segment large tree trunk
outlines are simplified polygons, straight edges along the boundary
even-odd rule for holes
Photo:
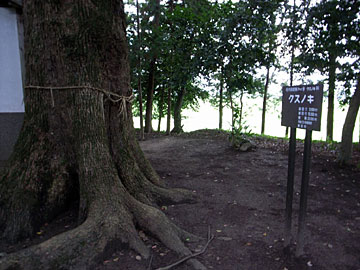
[[[351,100],[344,124],[342,132],[342,137],[340,149],[338,157],[338,161],[343,164],[348,163],[351,158],[352,153],[353,135],[356,119],[360,104],[360,75],[358,75],[357,86],[354,94]]]
[[[183,132],[182,122],[182,118],[181,113],[183,102],[186,92],[186,91],[185,87],[182,87],[177,97],[174,108],[174,127],[172,131],[170,132],[175,133],[179,133]]]
[[[172,224],[156,206],[158,202],[177,203],[193,200],[193,193],[178,189],[168,190],[162,187],[158,176],[144,156],[135,138],[132,120],[130,99],[131,95],[127,45],[125,31],[125,19],[122,1],[24,1],[26,79],[25,100],[25,121],[7,171],[0,181],[0,225],[5,237],[13,242],[24,237],[31,237],[41,224],[48,222],[74,202],[78,202],[79,211],[77,228],[56,236],[38,245],[1,257],[0,269],[79,269],[88,268],[95,264],[107,253],[126,244],[146,258],[150,255],[148,249],[138,236],[137,228],[147,230],[180,255],[187,255],[191,252],[181,241],[190,235]],[[199,262],[192,260],[190,264],[199,269],[204,268]]]

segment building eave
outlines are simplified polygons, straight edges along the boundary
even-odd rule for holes
[[[0,0],[0,7],[7,7],[14,8],[18,11],[17,12],[21,13],[22,12],[23,2],[22,0]]]

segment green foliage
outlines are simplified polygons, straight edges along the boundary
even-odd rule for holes
[[[233,130],[232,133],[236,136],[240,136],[240,137],[244,135],[250,136],[252,133],[252,129],[251,131],[250,125],[248,125],[246,121],[242,121],[242,124],[238,119],[236,122],[235,120],[235,125]]]
[[[211,102],[214,106],[218,106],[220,98],[218,90],[222,87],[224,93],[222,97],[223,105],[231,107],[235,114],[238,107],[236,99],[243,96],[253,96],[264,93],[264,78],[258,77],[258,71],[261,66],[270,66],[275,65],[276,61],[275,51],[274,49],[277,45],[275,41],[280,28],[275,22],[277,12],[281,9],[282,1],[240,1],[234,4],[231,0],[218,5],[217,17],[214,24],[215,28],[212,38],[207,47],[215,50],[206,63],[207,74],[212,80],[216,80],[218,83],[213,85],[214,89]],[[240,103],[241,111],[243,106]],[[241,118],[241,113],[237,115]]]
[[[239,122],[241,121],[236,121],[235,127],[234,127],[229,136],[229,140],[232,147],[236,149],[238,149],[242,151],[247,151],[254,147],[254,145],[251,140],[252,133],[250,127],[245,123],[247,122],[241,123]]]
[[[132,78],[141,77],[142,86],[147,84],[148,63],[153,53],[157,54],[157,65],[154,104],[159,105],[162,97],[161,90],[171,88],[173,105],[180,91],[185,86],[186,92],[183,108],[189,108],[196,109],[199,100],[206,100],[209,96],[209,91],[198,82],[200,77],[209,81],[213,79],[223,80],[225,91],[232,93],[225,95],[224,104],[229,104],[228,97],[246,93],[252,94],[263,91],[263,83],[255,76],[258,68],[262,65],[275,61],[275,54],[269,51],[269,39],[275,39],[277,31],[274,25],[275,18],[274,13],[283,1],[242,1],[234,3],[230,0],[219,3],[206,0],[190,0],[182,4],[175,4],[173,8],[166,6],[161,6],[161,19],[160,27],[153,29],[149,19],[153,13],[153,1],[141,5],[142,50],[139,49],[139,39],[136,29],[136,14],[128,17],[128,32],[131,54]],[[140,55],[142,62],[142,70],[137,70],[137,60]],[[132,88],[137,89],[137,80],[133,80]],[[166,110],[165,105],[161,109]],[[213,100],[217,100],[215,95]]]
[[[317,70],[324,74],[328,74],[331,66],[331,57],[335,58],[337,81],[341,82],[342,90],[339,96],[343,103],[347,103],[354,87],[355,75],[359,70],[360,52],[360,2],[356,0],[341,1],[331,0],[323,0],[306,9],[307,14],[307,18],[305,26],[299,34],[301,38],[301,52],[297,61],[307,75]]]
[[[329,71],[330,55],[335,55],[336,63],[336,78],[342,87],[338,94],[342,104],[347,104],[353,91],[355,74],[359,71],[360,34],[360,2],[355,0],[341,1],[332,0],[310,1],[301,1],[298,6],[292,6],[289,1],[255,1],[221,1],[199,0],[175,1],[172,7],[169,1],[160,1],[160,27],[154,27],[155,0],[151,0],[140,4],[141,40],[138,36],[136,22],[137,14],[128,15],[128,35],[132,76],[132,87],[138,96],[138,78],[140,77],[143,88],[147,87],[148,81],[150,58],[157,55],[154,100],[154,118],[166,113],[167,90],[171,89],[172,95],[171,104],[173,109],[181,89],[186,88],[183,108],[197,109],[200,100],[210,100],[215,107],[219,105],[219,88],[223,87],[223,106],[232,107],[236,112],[240,106],[238,100],[243,96],[250,97],[263,95],[265,77],[258,74],[261,67],[279,67],[278,57],[294,54],[294,71],[304,74],[312,74],[316,69],[327,75]],[[138,100],[134,104],[134,114],[138,112]],[[129,5],[134,5],[136,1],[129,1]],[[139,57],[141,61],[141,69],[138,65]],[[146,93],[143,93],[143,100],[146,100]],[[281,44],[281,54],[277,49]]]
[[[155,55],[157,59],[156,67],[154,101],[154,118],[162,114],[167,110],[166,106],[161,105],[167,98],[167,91],[170,87],[172,94],[172,98],[171,103],[173,108],[181,89],[186,87],[186,94],[182,108],[186,108],[197,109],[200,100],[206,100],[208,97],[208,92],[202,88],[198,82],[198,78],[203,65],[200,50],[201,44],[206,41],[208,32],[206,30],[211,23],[210,14],[213,10],[212,5],[209,1],[187,1],[185,5],[177,4],[173,7],[160,5],[160,22],[159,27],[154,28],[150,21],[154,10],[153,1],[141,5],[142,51],[139,50],[139,39],[136,29],[136,15],[131,15],[128,20],[129,26],[128,35],[131,53],[132,78],[133,76],[132,84],[136,97],[138,93],[137,79],[140,75],[143,86],[147,86],[147,82],[149,69],[149,59]],[[138,58],[140,55],[142,69],[138,71]],[[135,116],[138,112],[138,103],[135,102],[134,110]],[[144,99],[146,101],[146,93],[143,93]],[[166,95],[162,95],[165,91]]]

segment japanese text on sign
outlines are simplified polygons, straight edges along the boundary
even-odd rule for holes
[[[282,125],[297,128],[312,130],[320,130],[321,114],[323,94],[323,85],[309,85],[307,86],[299,86],[283,87],[282,108]]]
[[[298,95],[290,95],[289,98],[290,103],[295,103],[304,104],[302,103],[306,102],[310,104],[312,104],[314,101],[314,96],[312,95],[302,95],[304,96]]]

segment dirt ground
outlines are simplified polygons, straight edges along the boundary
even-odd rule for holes
[[[356,166],[339,167],[335,161],[335,154],[332,148],[323,143],[314,144],[311,169],[305,237],[305,256],[296,259],[294,255],[296,244],[302,163],[302,143],[298,143],[296,162],[296,175],[295,179],[292,242],[290,254],[284,254],[283,249],[285,200],[286,196],[287,166],[287,142],[283,140],[265,139],[253,139],[257,146],[253,151],[240,152],[230,147],[226,134],[218,131],[205,130],[177,136],[152,135],[141,143],[141,147],[158,173],[169,187],[181,187],[191,190],[198,195],[199,201],[194,204],[163,206],[162,210],[180,227],[205,238],[200,242],[187,244],[195,253],[204,247],[209,229],[214,238],[204,253],[195,257],[209,269],[230,270],[291,270],[305,269],[328,270],[360,270],[360,169]],[[95,269],[147,270],[166,266],[180,259],[175,253],[170,251],[145,232],[140,232],[141,237],[151,249],[153,255],[151,260],[143,260],[132,251],[122,250],[103,260]],[[57,221],[62,226],[68,223],[72,226],[71,216],[64,216]],[[38,235],[39,241],[52,231],[51,224]],[[181,270],[190,269],[185,263],[171,269]],[[357,149],[354,164],[359,164],[359,153]]]

